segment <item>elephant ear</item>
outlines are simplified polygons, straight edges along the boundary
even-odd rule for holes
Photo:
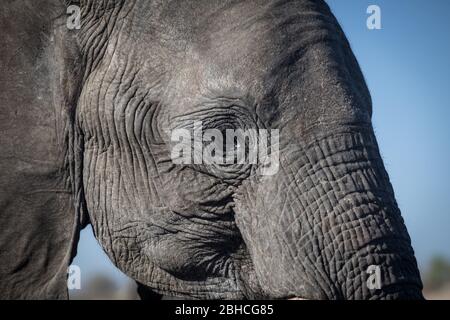
[[[0,29],[2,33],[0,40],[0,255],[0,299],[67,299],[67,269],[75,253],[80,229],[84,222],[78,204],[83,196],[77,183],[80,170],[76,156],[78,147],[73,120],[73,108],[78,92],[81,70],[77,70],[77,55],[71,44],[69,32],[66,27],[66,8],[59,0],[49,1],[19,0],[2,3],[0,11]]]

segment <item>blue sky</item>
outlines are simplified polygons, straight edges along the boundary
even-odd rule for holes
[[[450,0],[373,0],[327,0],[345,31],[361,67],[372,95],[374,109],[373,122],[383,158],[396,193],[397,200],[410,233],[419,263],[423,268],[432,255],[443,255],[450,259],[450,46]],[[95,273],[109,274],[120,282],[124,282],[126,278],[114,268],[93,237],[91,229],[87,228],[82,233],[77,256],[73,262],[82,268],[82,285]],[[381,8],[382,30],[367,30],[367,7],[373,3]]]

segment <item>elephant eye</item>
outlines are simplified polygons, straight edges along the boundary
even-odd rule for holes
[[[223,143],[222,148],[224,163],[228,165],[248,163],[249,158],[249,154],[252,150],[252,143],[255,137],[246,135],[245,130],[233,129],[222,130]]]
[[[223,133],[222,135],[224,140],[223,147],[223,152],[233,152],[241,147],[241,144],[237,138],[235,137],[228,138],[226,133]]]
[[[251,117],[243,107],[233,106],[229,106],[221,109],[213,116],[209,116],[205,118],[201,118],[201,125],[199,124],[193,129],[194,135],[194,146],[200,143],[200,147],[192,147],[195,169],[223,178],[241,177],[252,170],[257,163],[257,157],[258,127]]]
[[[224,163],[235,163],[237,154],[239,152],[240,144],[237,140],[238,139],[227,139],[225,134],[224,136],[223,134],[224,140],[224,144],[223,142],[222,150],[224,157]]]

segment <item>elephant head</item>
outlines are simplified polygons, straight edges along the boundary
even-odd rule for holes
[[[114,264],[146,289],[159,294],[199,298],[420,299],[422,286],[411,243],[380,155],[371,122],[372,103],[365,81],[347,40],[327,5],[321,0],[226,0],[168,1],[150,0],[70,1],[47,0],[39,3],[26,0],[8,2],[1,10],[1,98],[0,291],[3,297],[66,298],[66,268],[75,254],[80,228],[90,223],[99,242]],[[278,133],[278,141],[269,148],[277,160],[277,171],[261,175],[262,163],[229,164],[175,163],[171,156],[174,129],[189,129],[200,121],[206,130],[266,130]],[[66,24],[66,5],[78,5],[81,9],[81,29],[70,30]],[[378,276],[371,287],[372,275]]]

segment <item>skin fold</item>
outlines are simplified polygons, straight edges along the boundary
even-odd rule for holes
[[[7,35],[1,50],[3,110],[0,119],[4,134],[0,141],[5,152],[0,163],[2,173],[0,199],[0,262],[0,296],[7,298],[66,298],[65,271],[76,252],[79,231],[89,222],[102,247],[116,267],[138,282],[141,296],[153,298],[162,295],[207,299],[301,298],[306,299],[422,299],[422,285],[411,243],[379,152],[371,122],[372,102],[365,81],[345,36],[324,0],[170,1],[131,0],[62,2],[50,1],[38,8],[27,0],[8,4],[2,15],[9,16],[27,8],[35,9],[18,20],[2,22]],[[207,129],[279,129],[279,171],[271,176],[258,175],[258,165],[230,165],[226,169],[197,164],[174,164],[170,157],[170,132],[196,120],[207,124]],[[82,27],[78,30],[67,30],[65,8],[72,3],[80,6]],[[382,287],[373,290],[367,286],[369,266],[379,266]],[[18,40],[20,34],[28,34],[30,39]]]

